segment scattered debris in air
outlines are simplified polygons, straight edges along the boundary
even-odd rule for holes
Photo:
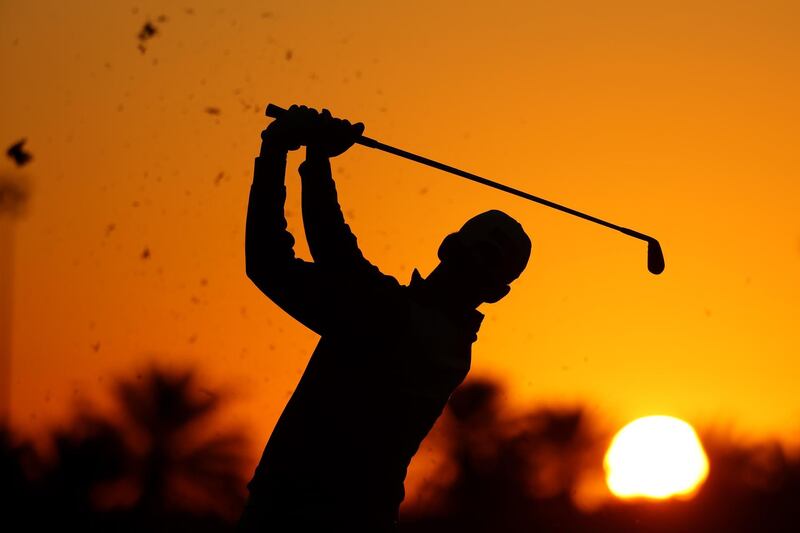
[[[97,342],[91,346],[94,352],[98,352],[100,348],[100,344],[101,343]]]
[[[285,58],[288,62],[289,61],[292,59],[293,55],[293,51],[290,49],[288,49],[285,54]]]
[[[217,107],[210,106],[205,108],[205,112],[211,115],[220,115],[221,113],[221,109]]]
[[[114,223],[111,223],[107,225],[105,229],[105,235],[108,236],[115,230],[116,226]]]
[[[8,157],[12,158],[17,166],[23,166],[28,163],[29,163],[33,155],[25,151],[24,146],[27,138],[23,138],[8,148],[6,153]]]
[[[158,34],[158,31],[155,25],[151,21],[146,21],[139,32],[137,36],[139,41],[138,48],[143,55],[146,51],[146,43]]]
[[[224,172],[219,172],[215,178],[214,181],[214,185],[217,186],[220,184],[224,177]]]
[[[150,258],[151,257],[151,253],[149,249],[149,247],[145,247],[141,254],[141,258],[144,260],[146,260]]]

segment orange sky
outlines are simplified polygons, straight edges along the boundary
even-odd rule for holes
[[[13,422],[29,429],[67,413],[75,395],[95,395],[113,378],[154,357],[167,364],[197,363],[212,384],[231,383],[241,391],[235,418],[249,424],[260,449],[305,365],[317,339],[262,296],[244,274],[243,236],[247,197],[266,103],[306,103],[367,124],[366,135],[501,181],[659,238],[666,254],[667,270],[657,278],[645,270],[645,244],[608,230],[396,158],[357,146],[334,162],[341,203],[366,256],[405,283],[414,265],[427,275],[442,237],[479,211],[497,207],[517,217],[534,239],[533,260],[506,300],[481,309],[487,316],[473,352],[473,372],[505,379],[515,401],[584,401],[617,422],[652,413],[680,416],[700,425],[730,423],[752,435],[795,433],[800,419],[797,304],[800,300],[800,232],[797,127],[800,118],[799,5],[795,2],[490,2],[236,2],[56,2],[0,2],[0,144],[4,148],[24,135],[36,160],[23,169],[35,187],[27,215],[14,229]],[[294,154],[288,176],[290,227],[300,235],[297,169],[301,154]],[[144,21],[167,15],[142,55],[135,38]],[[210,105],[222,110],[217,117],[203,111]],[[14,170],[5,158],[0,171]]]

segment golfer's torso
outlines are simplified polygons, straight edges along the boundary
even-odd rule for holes
[[[313,493],[331,497],[344,493],[362,492],[363,498],[386,503],[396,509],[403,497],[403,483],[408,463],[444,408],[450,395],[469,372],[473,331],[468,331],[434,307],[428,307],[402,293],[390,307],[372,310],[369,322],[359,335],[321,339],[297,388],[272,434],[255,477],[269,477],[273,471],[283,478],[290,476]]]

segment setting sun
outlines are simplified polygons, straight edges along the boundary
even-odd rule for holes
[[[624,427],[615,435],[604,459],[608,487],[612,493],[621,498],[641,497],[659,499],[692,494],[706,478],[709,469],[708,460],[696,432],[687,422],[668,416],[650,416],[635,420]]]

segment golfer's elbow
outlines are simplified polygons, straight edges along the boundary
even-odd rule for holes
[[[269,262],[264,260],[265,258],[258,254],[246,253],[245,256],[245,269],[247,277],[257,285],[260,287],[268,284],[273,277],[274,274],[269,267]]]

